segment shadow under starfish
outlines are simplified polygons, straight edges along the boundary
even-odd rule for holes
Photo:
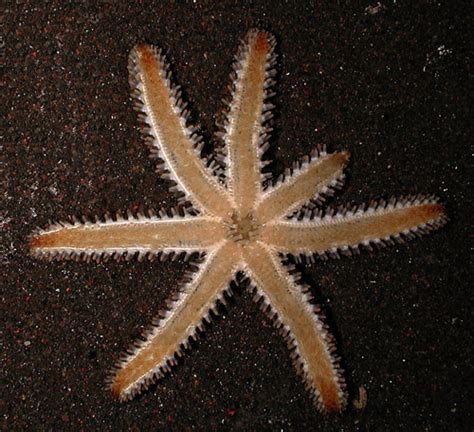
[[[433,197],[418,196],[373,202],[368,205],[331,211],[320,210],[325,196],[341,186],[349,156],[348,152],[328,153],[324,146],[315,150],[274,182],[268,182],[262,170],[266,163],[262,160],[272,129],[270,125],[276,59],[274,37],[266,31],[252,30],[247,35],[239,50],[232,74],[232,94],[224,124],[219,134],[223,144],[210,156],[203,156],[201,137],[188,121],[189,116],[178,87],[172,84],[169,70],[161,51],[149,45],[139,45],[131,51],[129,65],[130,81],[145,140],[157,161],[161,176],[173,182],[172,190],[179,194],[182,206],[168,211],[71,222],[60,222],[33,234],[30,245],[33,255],[42,258],[69,258],[95,260],[136,256],[140,259],[173,254],[188,258],[197,253],[201,259],[186,276],[179,292],[153,322],[149,331],[129,349],[117,365],[109,382],[113,395],[120,400],[131,399],[173,366],[210,315],[237,273],[242,272],[249,282],[248,286],[286,340],[295,366],[320,411],[342,411],[347,403],[346,386],[335,350],[334,340],[319,315],[308,288],[300,283],[298,274],[281,260],[284,256],[308,257],[347,254],[374,243],[386,245],[410,239],[442,226],[446,220],[443,206]]]

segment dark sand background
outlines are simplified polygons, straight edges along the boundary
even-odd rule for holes
[[[467,1],[390,1],[374,2],[207,2],[9,1],[3,13],[2,84],[3,130],[1,158],[6,168],[2,175],[1,311],[2,325],[1,371],[2,381],[0,412],[4,430],[165,430],[472,431],[472,399],[467,376],[472,374],[472,288],[469,284],[469,225],[473,217],[469,204],[468,141],[472,136],[468,115],[469,39]],[[96,214],[142,206],[151,208],[170,207],[175,202],[164,181],[157,178],[140,137],[129,94],[126,57],[134,44],[145,41],[163,46],[192,107],[209,140],[229,81],[230,64],[242,36],[254,25],[269,29],[277,36],[280,55],[274,174],[320,143],[326,143],[332,150],[347,149],[353,154],[348,185],[333,203],[363,202],[371,198],[422,192],[438,194],[448,205],[451,223],[438,233],[405,246],[302,268],[321,302],[327,307],[349,380],[351,404],[343,415],[324,417],[315,410],[291,365],[285,345],[245,292],[240,292],[189,355],[157,386],[130,403],[117,404],[103,387],[109,368],[174,291],[184,263],[110,263],[39,262],[28,257],[27,238],[34,228],[71,215]],[[368,391],[367,408],[357,411],[351,403],[361,385]]]

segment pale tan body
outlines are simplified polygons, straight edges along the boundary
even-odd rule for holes
[[[195,140],[182,115],[178,98],[166,75],[166,68],[161,57],[150,46],[139,46],[133,51],[131,72],[145,118],[150,128],[151,140],[168,171],[168,175],[199,213],[172,217],[141,217],[73,225],[59,224],[32,237],[31,248],[37,256],[81,256],[96,258],[121,253],[156,254],[160,252],[184,252],[205,251],[206,258],[161,319],[120,363],[111,384],[112,393],[121,400],[129,399],[156,377],[166,372],[183,350],[223,295],[237,272],[242,272],[250,278],[254,290],[288,342],[297,369],[320,409],[324,411],[340,411],[346,404],[345,384],[334,351],[333,341],[309,300],[311,296],[297,283],[282,263],[280,254],[307,255],[350,250],[361,244],[391,239],[418,229],[429,230],[444,222],[444,209],[433,200],[414,199],[334,216],[288,218],[297,210],[338,183],[348,160],[347,152],[328,154],[324,151],[306,161],[283,181],[264,190],[262,185],[261,154],[262,136],[267,133],[265,112],[269,110],[267,88],[271,85],[274,39],[269,33],[256,31],[249,34],[243,46],[225,132],[226,180],[223,184],[205,165],[195,145]]]

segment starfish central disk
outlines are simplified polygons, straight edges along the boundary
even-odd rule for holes
[[[158,314],[150,327],[124,354],[113,369],[108,385],[115,397],[122,401],[131,399],[168,371],[190,347],[190,343],[205,327],[205,323],[231,293],[230,283],[235,280],[253,294],[253,298],[272,321],[287,343],[293,363],[311,397],[322,412],[340,412],[347,404],[346,385],[335,344],[320,308],[314,301],[308,286],[303,283],[291,260],[303,258],[312,262],[315,257],[337,257],[341,254],[349,255],[363,247],[400,243],[442,226],[446,219],[444,209],[434,197],[421,195],[375,201],[365,205],[329,209],[324,206],[325,199],[342,186],[349,155],[346,151],[327,153],[325,146],[319,146],[276,179],[264,170],[268,162],[264,156],[272,131],[272,103],[276,61],[275,38],[266,31],[252,30],[247,34],[238,51],[231,76],[231,94],[217,136],[218,141],[211,154],[203,152],[203,143],[198,129],[189,122],[189,113],[160,50],[150,45],[139,45],[132,50],[129,59],[130,85],[144,140],[157,164],[158,174],[171,183],[170,190],[178,195],[179,205],[168,210],[79,219],[56,223],[31,235],[30,246],[33,255],[42,258],[101,260],[109,259],[182,258],[190,261],[190,266],[172,297]]]
[[[249,213],[242,217],[239,217],[235,212],[232,216],[231,221],[228,225],[229,229],[228,237],[235,242],[244,244],[250,241],[254,241],[258,239],[259,233],[261,226],[256,219],[254,213]]]

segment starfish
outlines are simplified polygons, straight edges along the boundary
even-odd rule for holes
[[[179,194],[181,204],[168,211],[136,213],[56,223],[34,233],[30,241],[31,252],[37,257],[93,260],[131,258],[181,257],[195,260],[192,270],[187,273],[176,294],[153,322],[151,328],[122,357],[113,371],[109,384],[112,394],[121,401],[129,400],[167,372],[190,347],[190,341],[197,337],[219,302],[224,303],[233,279],[245,284],[285,338],[294,364],[317,407],[323,412],[340,412],[347,405],[347,390],[334,340],[307,286],[302,284],[291,259],[336,256],[358,251],[360,246],[387,245],[413,238],[443,225],[446,219],[444,208],[434,197],[413,196],[335,210],[321,209],[325,197],[341,187],[349,157],[348,151],[328,153],[325,147],[319,147],[278,178],[270,181],[263,169],[267,162],[263,156],[271,133],[272,102],[276,60],[274,36],[265,31],[251,30],[241,45],[233,67],[231,97],[219,135],[221,142],[211,154],[203,152],[203,143],[196,128],[192,126],[178,86],[174,85],[164,56],[160,50],[150,45],[139,45],[132,50],[129,59],[130,82],[143,133],[162,177],[173,182],[172,190]]]

